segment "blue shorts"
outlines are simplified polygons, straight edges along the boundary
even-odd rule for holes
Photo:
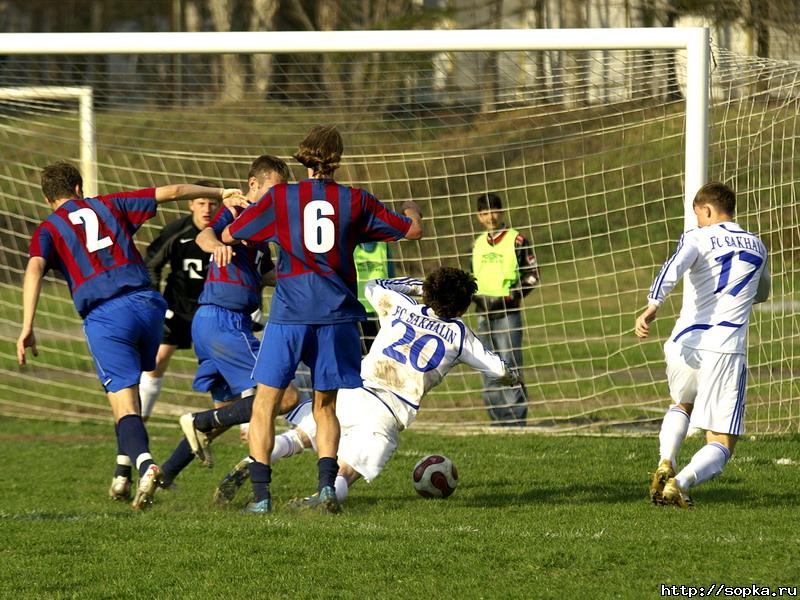
[[[302,361],[310,368],[312,385],[315,390],[331,390],[360,387],[363,383],[360,375],[361,341],[357,323],[344,323],[325,325],[311,325],[277,324],[268,322],[253,375],[257,382],[272,387],[283,389],[294,379],[298,364]]]
[[[90,353],[93,357],[98,378],[107,392],[116,392],[138,384],[142,372],[155,370],[157,353],[163,334],[164,317],[167,309],[166,300],[157,292],[148,288],[139,290],[110,299],[96,306],[85,318],[83,327]]]
[[[252,322],[249,315],[214,305],[200,305],[192,321],[192,338],[198,361],[198,367],[193,384],[193,390],[211,393],[214,402],[225,402],[256,386],[252,376],[260,341],[252,334]]]

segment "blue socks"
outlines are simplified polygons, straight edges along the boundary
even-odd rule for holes
[[[252,461],[248,466],[254,497],[254,502],[258,503],[266,499],[270,498],[270,492],[269,488],[271,481],[271,466],[263,463],[258,462],[251,456]]]
[[[318,460],[319,482],[318,487],[318,491],[320,491],[325,487],[334,487],[337,474],[338,474],[339,466],[336,458],[332,457],[323,457]]]
[[[254,396],[250,396],[239,400],[232,404],[221,408],[194,413],[194,425],[197,430],[207,433],[215,429],[250,422],[254,400]]]
[[[117,456],[114,477],[122,476],[130,480],[132,475],[131,459],[122,450],[119,438],[119,432],[117,424],[115,424],[115,436],[117,440]]]
[[[149,466],[155,464],[149,451],[149,440],[148,435],[141,417],[138,415],[129,414],[122,417],[117,424],[118,443],[123,454],[128,456],[135,463],[141,477],[146,472]]]
[[[172,454],[161,466],[162,473],[165,486],[169,486],[183,469],[191,463],[195,456],[188,441],[184,437],[174,450]]]

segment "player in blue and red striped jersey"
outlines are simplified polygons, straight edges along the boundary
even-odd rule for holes
[[[34,356],[38,355],[33,325],[43,277],[50,268],[61,272],[66,279],[77,310],[84,321],[84,330],[99,378],[106,392],[115,420],[119,455],[127,457],[127,462],[118,458],[118,471],[135,463],[141,476],[132,505],[134,509],[145,508],[150,505],[161,474],[150,453],[147,432],[141,419],[138,386],[141,371],[154,369],[156,354],[162,335],[166,304],[162,296],[150,288],[150,277],[133,240],[133,235],[143,223],[154,216],[158,203],[202,197],[220,198],[229,202],[244,202],[240,190],[228,190],[191,185],[175,185],[83,198],[81,173],[70,163],[63,161],[44,167],[41,179],[44,196],[54,212],[33,233],[23,287],[23,327],[17,342],[17,355],[20,366],[26,363],[26,349],[30,347]],[[114,490],[112,481],[111,494],[128,497],[129,490]]]
[[[329,512],[339,512],[333,484],[338,471],[337,452],[340,428],[335,412],[337,389],[359,387],[362,383],[360,372],[360,338],[357,322],[367,317],[357,295],[353,252],[357,243],[422,238],[421,215],[416,203],[409,201],[403,205],[404,217],[389,210],[367,191],[338,184],[331,178],[341,159],[343,144],[338,130],[331,126],[315,126],[301,143],[294,158],[307,168],[309,178],[295,184],[281,184],[274,187],[255,205],[250,207],[223,232],[222,242],[232,244],[243,240],[276,242],[280,247],[276,291],[273,297],[268,323],[254,373],[258,385],[250,424],[249,443],[253,461],[249,468],[255,498],[246,510],[263,514],[272,510],[269,486],[271,479],[270,455],[274,445],[274,423],[284,392],[301,360],[310,367],[314,391],[313,415],[318,427],[319,493],[308,498],[307,504]]]
[[[218,240],[223,231],[244,209],[237,207],[221,208],[196,238],[197,245],[212,256],[203,288],[198,301],[199,306],[193,318],[191,334],[198,360],[198,367],[193,385],[195,391],[209,392],[217,410],[229,404],[227,411],[245,415],[238,423],[248,419],[256,384],[252,376],[260,344],[252,332],[252,313],[261,306],[261,293],[264,285],[274,285],[274,267],[267,242],[256,242],[234,249]],[[212,466],[210,445],[212,439],[228,428],[218,429],[217,411],[203,411],[197,419],[191,412],[181,415],[180,424],[185,436],[162,467],[165,486],[169,486],[181,471],[197,456],[204,466]],[[288,166],[278,157],[263,154],[253,161],[248,176],[247,200],[254,203],[273,186],[286,181],[290,174]],[[282,412],[286,412],[297,403],[297,390],[293,386],[284,399],[288,404]]]

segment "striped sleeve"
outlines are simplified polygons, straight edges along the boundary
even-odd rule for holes
[[[407,278],[401,278],[399,279],[375,279],[366,282],[364,294],[365,297],[375,309],[376,313],[380,315],[384,315],[393,312],[393,308],[402,297],[411,304],[418,304],[411,296],[422,296],[422,281],[417,279]]]
[[[256,241],[269,241],[275,236],[275,208],[272,188],[257,202],[246,208],[230,225],[229,233],[234,239]]]
[[[362,208],[365,218],[359,242],[378,241],[389,241],[403,239],[413,223],[410,218],[403,216],[388,209],[370,193],[362,190]]]
[[[157,207],[155,195],[155,187],[126,192],[120,192],[96,197],[104,204],[110,208],[124,214],[131,226],[129,230],[134,233],[144,223],[155,216]]]
[[[29,249],[29,257],[40,257],[46,260],[49,266],[52,262],[54,246],[52,238],[44,223],[41,223],[34,232],[31,241]]]
[[[239,213],[238,209],[234,207],[229,208],[224,206],[220,208],[207,227],[211,228],[217,236],[219,239],[225,227],[231,224]]]
[[[519,382],[518,377],[499,356],[485,347],[472,330],[465,326],[463,348],[459,360],[490,378],[496,382],[505,385],[513,385]]]
[[[682,235],[674,253],[664,264],[649,291],[648,302],[659,306],[664,302],[666,297],[674,288],[698,257],[698,251],[694,235],[690,231]]]

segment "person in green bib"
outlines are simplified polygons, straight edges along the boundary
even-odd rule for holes
[[[394,277],[394,267],[390,260],[389,245],[385,242],[370,242],[359,244],[354,251],[353,256],[357,274],[358,299],[365,308],[368,320],[360,322],[362,334],[362,355],[366,355],[369,351],[379,329],[379,320],[374,308],[365,297],[365,283],[374,279],[385,279]]]
[[[487,232],[476,239],[472,254],[472,271],[476,278],[478,289],[474,299],[479,315],[478,328],[479,337],[485,347],[494,351],[512,368],[522,373],[522,340],[523,332],[521,308],[522,300],[539,282],[538,265],[531,245],[521,233],[505,224],[501,197],[493,193],[488,193],[477,198],[477,219]],[[490,379],[485,377],[483,399],[493,424],[508,426],[525,426],[527,415],[527,395],[523,386],[509,387],[495,385]]]

